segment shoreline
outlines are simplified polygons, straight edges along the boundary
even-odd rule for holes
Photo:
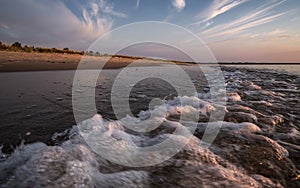
[[[16,72],[39,71],[47,71],[70,70],[76,70],[79,64],[82,60],[90,62],[86,69],[99,69],[100,66],[104,69],[117,69],[125,67],[131,63],[135,61],[139,61],[139,66],[148,66],[168,64],[171,62],[180,65],[192,65],[192,63],[187,63],[175,61],[169,61],[146,58],[135,57],[114,55],[115,56],[84,56],[77,54],[71,54],[49,53],[40,53],[34,52],[30,53],[24,52],[20,52],[0,51],[0,72]]]
[[[191,62],[185,62],[170,60],[153,59],[151,58],[135,57],[119,55],[107,56],[87,56],[76,54],[49,53],[45,53],[31,52],[31,53],[25,52],[0,51],[0,72],[17,72],[40,71],[48,71],[71,70],[75,70],[84,56],[84,61],[89,61],[88,69],[99,69],[100,66],[103,69],[118,69],[123,68],[127,66],[131,63],[135,61],[139,61],[139,66],[151,66],[167,64],[172,63],[179,65],[192,66],[198,64]],[[218,62],[218,65],[223,66],[239,66],[242,68],[245,66],[300,66],[300,63],[260,63],[254,62],[244,63],[242,62],[238,63]],[[206,66],[212,66],[216,63],[201,63],[201,65]]]

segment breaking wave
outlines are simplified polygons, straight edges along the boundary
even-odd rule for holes
[[[159,186],[164,187],[299,187],[299,157],[300,151],[299,144],[300,138],[299,127],[299,85],[295,76],[285,74],[265,73],[257,71],[225,69],[224,73],[227,85],[227,105],[223,106],[212,102],[208,93],[199,93],[195,96],[183,96],[168,100],[150,110],[141,112],[137,118],[128,116],[118,121],[106,120],[99,114],[62,133],[53,134],[53,140],[57,142],[57,146],[48,146],[43,143],[36,143],[19,146],[9,157],[0,152],[3,159],[0,163],[0,186],[5,187],[149,187]],[[184,147],[170,158],[161,163],[150,166],[138,167],[123,166],[113,162],[120,159],[119,156],[127,156],[121,159],[129,162],[134,156],[132,148],[153,146],[162,142],[168,138],[172,138],[172,143]],[[206,129],[220,129],[217,137],[209,148],[201,147]],[[194,130],[188,121],[180,120],[180,115],[184,113],[188,116],[195,113],[199,114]],[[210,114],[215,111],[224,112],[225,116],[223,121],[210,121]],[[141,163],[149,162],[159,154],[154,152],[150,155],[138,156]],[[88,139],[106,149],[99,153],[95,152],[94,147],[87,144]],[[189,131],[194,134],[190,137],[173,134],[176,130]],[[145,134],[128,129],[125,124],[134,127],[145,127]],[[152,125],[159,123],[160,127],[152,127]],[[110,160],[102,156],[111,156]]]

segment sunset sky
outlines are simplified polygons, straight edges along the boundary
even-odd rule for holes
[[[199,36],[209,47],[218,61],[235,62],[240,61],[263,62],[300,62],[300,0],[294,0],[125,0],[119,1],[113,0],[2,0],[0,8],[0,41],[8,43],[19,41],[23,44],[50,47],[67,47],[78,50],[85,50],[97,39],[107,32],[126,24],[143,21],[162,21],[176,24],[189,30]]]

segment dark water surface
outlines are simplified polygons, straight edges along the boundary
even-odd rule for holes
[[[52,136],[56,132],[61,132],[76,124],[74,119],[72,107],[72,88],[74,71],[41,71],[37,72],[22,72],[0,73],[0,86],[1,90],[0,97],[0,116],[1,120],[0,129],[0,145],[3,145],[3,151],[10,151],[23,140],[26,143],[40,141],[48,143]],[[130,95],[130,104],[131,110],[134,115],[138,114],[142,110],[148,110],[150,101],[154,98],[169,99],[177,95],[176,91],[170,84],[163,80],[155,78],[149,78],[138,82],[133,88]],[[95,96],[97,110],[104,118],[111,119],[116,119],[111,105],[111,95],[112,85],[116,77],[122,69],[106,69],[101,71],[97,84]],[[201,70],[196,66],[182,66],[190,76],[198,91],[202,91],[204,85],[206,85],[206,80]]]

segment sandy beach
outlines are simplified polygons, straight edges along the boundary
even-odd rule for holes
[[[4,72],[27,71],[31,71],[54,70],[65,70],[76,69],[77,66],[80,61],[81,57],[81,55],[62,54],[46,53],[36,53],[16,52],[0,51],[0,72]]]
[[[134,61],[139,61],[138,65],[142,66],[157,65],[166,63],[165,61],[145,59],[135,57],[115,56],[112,57],[108,56],[85,56],[74,54],[47,53],[32,53],[20,52],[0,51],[0,72],[11,72],[30,71],[65,70],[76,70],[78,65],[84,56],[84,60],[89,62],[88,69],[97,69],[101,66],[103,66],[103,69],[112,69],[125,67]],[[173,62],[179,64],[186,64],[181,62]]]

